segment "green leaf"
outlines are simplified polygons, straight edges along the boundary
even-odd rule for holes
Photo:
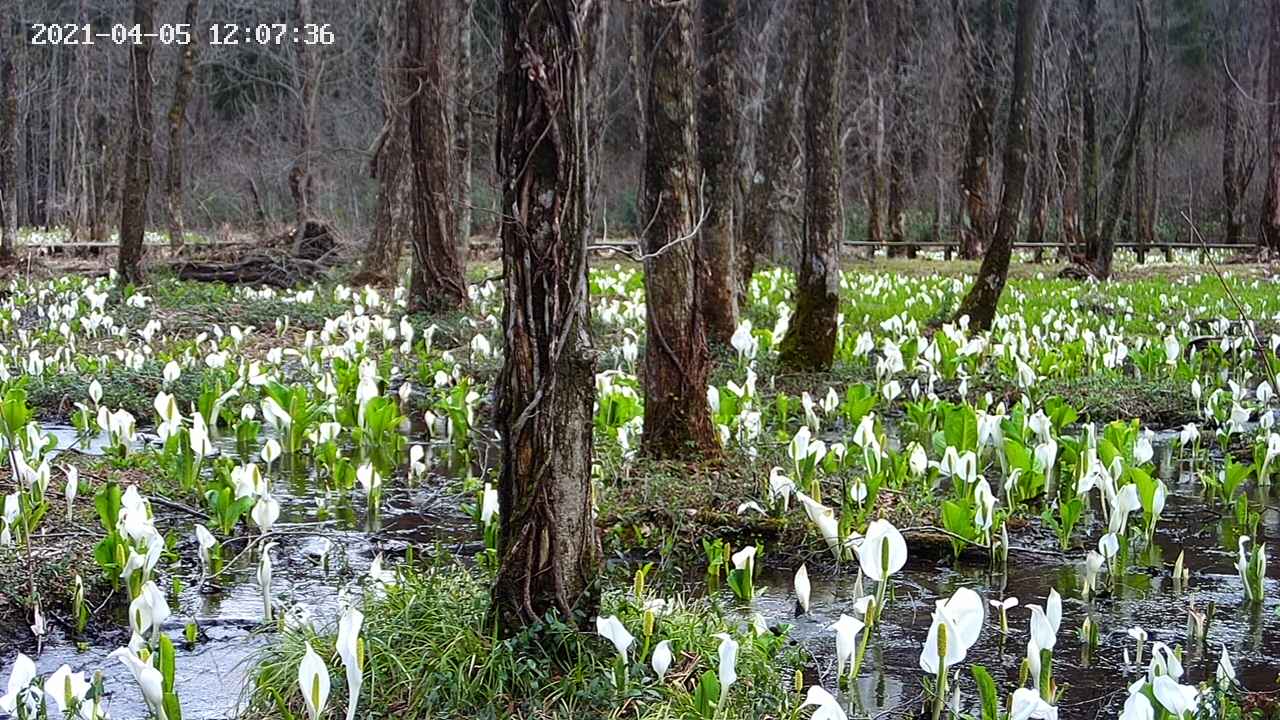
[[[984,666],[976,664],[970,667],[977,687],[982,707],[982,720],[999,720],[999,706],[996,686],[991,676]]]

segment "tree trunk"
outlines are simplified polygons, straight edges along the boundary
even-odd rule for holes
[[[1280,253],[1280,3],[1272,2],[1268,14],[1269,21],[1268,38],[1268,91],[1267,95],[1268,121],[1268,169],[1260,228],[1260,238],[1264,248],[1270,256]]]
[[[497,154],[504,209],[501,232],[505,289],[505,355],[497,390],[496,428],[502,439],[502,465],[499,483],[501,565],[493,589],[493,608],[505,635],[541,621],[550,610],[567,622],[597,614],[599,594],[594,582],[600,570],[601,549],[594,521],[591,478],[595,362],[590,343],[586,247],[591,229],[590,207],[595,184],[588,119],[589,71],[584,36],[600,28],[582,27],[578,0],[502,0],[504,72],[500,73]]]
[[[1025,185],[1029,151],[1029,106],[1033,89],[1032,74],[1036,56],[1037,37],[1041,21],[1039,0],[1018,0],[1012,92],[1010,98],[1010,110],[1003,162],[1004,172],[1000,209],[992,243],[988,249],[974,283],[957,312],[957,318],[968,315],[971,328],[982,330],[991,329],[1001,294],[1006,283],[1013,244],[1016,237]]]
[[[771,232],[777,228],[775,223],[785,176],[795,156],[791,133],[795,114],[796,92],[803,69],[803,54],[804,24],[798,11],[788,3],[778,3],[774,9],[782,15],[775,54],[777,66],[768,77],[777,79],[768,83],[768,93],[762,130],[757,147],[759,166],[748,193],[739,255],[740,279],[740,297],[745,298],[755,271],[758,256],[769,254]]]
[[[1144,123],[1147,87],[1149,83],[1150,67],[1149,41],[1146,20],[1145,0],[1133,0],[1139,38],[1139,61],[1137,85],[1134,93],[1132,106],[1121,135],[1119,148],[1113,161],[1107,213],[1099,229],[1095,255],[1090,258],[1094,275],[1100,279],[1110,278],[1113,263],[1116,228],[1121,218],[1128,176],[1132,172],[1134,156]]]
[[[1082,207],[1081,228],[1086,244],[1086,254],[1093,258],[1097,252],[1098,216],[1101,154],[1098,124],[1097,94],[1097,35],[1098,31],[1097,0],[1084,0],[1083,50],[1078,56],[1080,67],[1077,74],[1080,84],[1082,111],[1082,138],[1081,187],[1080,198]]]
[[[698,191],[700,175],[695,144],[691,15],[688,4],[668,5],[659,0],[649,0],[643,16],[645,47],[650,50],[644,156],[643,217],[648,218],[643,239],[647,330],[644,375],[645,400],[642,442],[646,453],[659,458],[687,457],[691,452],[713,455],[720,451],[705,396],[710,364],[701,300],[699,245],[696,238],[699,222]]]
[[[1032,192],[1028,213],[1029,223],[1027,239],[1029,244],[1035,245],[1035,257],[1037,262],[1043,262],[1044,248],[1039,246],[1044,244],[1048,220],[1047,213],[1048,197],[1052,179],[1050,168],[1050,160],[1048,130],[1041,124],[1036,124],[1033,134],[1033,146],[1036,158],[1031,184]]]
[[[457,186],[458,192],[457,232],[459,249],[464,262],[468,256],[472,231],[473,155],[472,151],[473,141],[472,103],[474,90],[472,37],[474,0],[459,0],[456,111]]]
[[[4,54],[0,61],[0,91],[3,95],[0,104],[0,263],[10,263],[15,256],[18,224],[18,187],[17,164],[19,118],[17,69],[18,55],[24,41],[20,33],[7,28],[0,28],[0,37],[5,45],[0,50]]]
[[[867,213],[867,241],[872,243],[870,254],[874,255],[884,243],[884,226],[882,204],[884,195],[883,162],[883,151],[885,136],[883,98],[873,96],[872,101],[875,113],[874,133],[868,148],[866,179]]]
[[[407,123],[404,110],[406,81],[402,69],[406,62],[402,24],[403,12],[401,0],[384,0],[380,13],[380,75],[383,122],[370,164],[370,176],[378,182],[373,226],[359,272],[353,279],[353,283],[382,286],[393,285],[398,281],[402,238],[412,233],[410,214],[406,208],[412,183],[409,170],[406,166]]]
[[[796,308],[791,318],[789,328],[779,347],[780,361],[784,367],[802,370],[824,370],[830,368],[834,359],[839,303],[839,272],[838,251],[839,237],[840,169],[842,165],[840,90],[843,82],[845,39],[847,27],[848,4],[842,0],[812,0],[809,17],[810,27],[805,93],[805,131],[806,181],[804,207],[804,236],[796,287]]]
[[[185,143],[183,133],[187,105],[190,100],[198,45],[198,34],[193,30],[197,27],[199,0],[187,0],[183,20],[193,31],[192,41],[181,46],[172,102],[168,112],[169,143],[166,170],[166,203],[170,249],[175,252],[182,246],[184,231],[184,191],[183,187]]]
[[[906,205],[912,131],[910,120],[910,94],[912,90],[908,85],[909,46],[912,29],[912,0],[896,0],[894,12],[894,29],[890,68],[891,81],[888,141],[890,145],[887,219],[889,234],[889,257],[907,254]]]
[[[412,202],[414,215],[413,244],[414,253],[409,302],[412,309],[432,312],[462,307],[468,299],[462,266],[458,259],[456,237],[455,186],[451,183],[454,157],[450,149],[453,138],[449,120],[450,109],[445,54],[455,46],[449,30],[448,9],[435,0],[411,0],[408,4],[407,39],[408,68],[405,93],[410,99],[408,107],[411,163],[414,183]]]
[[[966,85],[968,120],[966,142],[962,164],[961,183],[962,205],[965,214],[960,233],[960,256],[967,259],[979,258],[990,239],[993,210],[989,197],[993,115],[997,99],[996,68],[993,61],[998,12],[996,0],[982,0],[983,18],[983,38],[976,38],[970,30],[959,1],[953,5],[958,36],[968,55]]]
[[[317,94],[317,82],[313,50],[301,42],[294,45],[297,55],[297,71],[300,102],[297,119],[298,153],[289,175],[289,185],[295,208],[296,220],[299,226],[311,216],[314,191],[314,184],[312,172]],[[296,0],[295,10],[298,24],[306,26],[312,24],[312,0]]]
[[[130,84],[127,124],[129,131],[129,149],[125,161],[117,266],[118,282],[122,285],[140,285],[144,279],[142,264],[144,236],[146,226],[148,197],[151,182],[153,121],[151,100],[152,80],[150,69],[151,41],[155,0],[133,0],[133,24],[140,28],[141,40],[131,47],[129,80]]]
[[[738,172],[736,158],[738,138],[736,71],[738,48],[737,0],[699,0],[699,29],[702,57],[697,114],[697,126],[699,157],[705,179],[705,217],[700,233],[700,254],[706,265],[706,274],[701,285],[701,303],[709,341],[727,347],[736,328],[738,314],[735,277],[735,211]]]

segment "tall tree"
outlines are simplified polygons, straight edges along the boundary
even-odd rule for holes
[[[1280,3],[1273,3],[1269,5],[1268,20],[1268,143],[1268,168],[1260,227],[1260,237],[1264,250],[1273,257],[1280,252]]]
[[[408,132],[405,109],[407,84],[403,76],[403,69],[406,62],[403,26],[403,0],[383,0],[380,7],[379,64],[380,93],[383,123],[375,142],[369,166],[370,174],[377,182],[373,224],[361,263],[361,269],[353,280],[358,284],[391,285],[397,281],[403,236],[411,234],[411,219],[406,209],[408,193],[411,187],[410,169],[406,167]]]
[[[17,241],[18,215],[18,183],[17,166],[19,115],[18,94],[18,56],[24,41],[20,33],[6,27],[0,27],[0,41],[3,45],[0,49],[0,139],[0,263],[7,263],[13,260]]]
[[[982,20],[981,35],[973,33],[968,21],[965,3],[955,0],[953,6],[957,34],[967,57],[965,88],[968,120],[961,174],[962,211],[965,217],[960,229],[960,256],[971,259],[979,257],[989,241],[994,208],[989,197],[990,163],[993,150],[992,126],[997,99],[996,68],[993,61],[998,17],[997,0],[979,0]]]
[[[843,83],[845,44],[848,21],[848,3],[843,0],[813,0],[809,6],[808,68],[805,86],[805,145],[806,175],[804,209],[804,234],[796,290],[796,308],[779,349],[781,363],[788,368],[817,370],[830,368],[834,358],[839,300],[839,238],[840,171],[842,162],[840,89]]]
[[[736,160],[738,129],[735,67],[738,59],[738,33],[737,0],[698,0],[700,45],[703,55],[700,67],[701,86],[698,98],[697,123],[699,156],[705,179],[705,217],[700,234],[700,253],[706,264],[706,274],[701,285],[702,295],[701,302],[709,340],[727,346],[737,324],[737,304],[735,266],[736,204],[738,172]]]
[[[1041,22],[1039,0],[1018,0],[1013,71],[1013,82],[1003,161],[1004,170],[1000,209],[991,245],[987,250],[973,285],[958,309],[956,317],[969,316],[971,328],[989,329],[993,323],[998,303],[1006,282],[1013,244],[1016,239],[1025,186],[1030,147],[1030,103],[1034,85],[1032,76],[1036,60],[1037,36]]]
[[[1110,278],[1114,255],[1116,230],[1121,218],[1128,179],[1132,172],[1135,155],[1145,121],[1145,110],[1151,67],[1145,0],[1134,0],[1133,4],[1139,44],[1138,76],[1130,110],[1121,133],[1113,161],[1106,213],[1098,229],[1094,255],[1090,258],[1091,266],[1090,271],[1100,279]]]
[[[503,369],[499,377],[495,417],[503,448],[499,487],[501,564],[493,589],[493,607],[506,632],[537,622],[550,610],[565,618],[594,615],[599,597],[592,584],[599,571],[601,552],[591,504],[592,426],[595,369],[589,334],[587,251],[595,179],[591,154],[588,75],[595,65],[588,61],[586,34],[599,31],[600,4],[570,0],[502,0],[503,70],[500,75],[497,153],[504,212],[501,231],[505,292],[504,319],[506,346]]]
[[[1081,178],[1081,231],[1086,243],[1086,254],[1092,258],[1096,253],[1101,175],[1100,167],[1101,161],[1097,99],[1097,89],[1098,19],[1097,0],[1082,0],[1083,10],[1082,38],[1075,58],[1079,65],[1076,75],[1080,87],[1082,120],[1081,129],[1082,155],[1080,168]]]
[[[155,33],[153,23],[155,0],[134,0],[132,23],[140,29],[140,40],[131,46],[129,75],[130,91],[126,122],[129,134],[128,153],[125,158],[117,264],[118,281],[122,284],[140,284],[144,278],[142,263],[149,191],[151,182],[153,125],[152,108],[152,78],[150,70],[151,36]]]
[[[643,235],[647,338],[645,354],[644,392],[645,396],[642,445],[645,452],[656,457],[685,457],[690,453],[716,454],[720,448],[705,397],[710,363],[702,304],[698,230],[705,217],[699,217],[699,172],[694,125],[692,18],[688,3],[668,3],[663,0],[646,0],[642,19],[645,48],[652,54],[647,60],[647,102],[643,170],[643,217],[648,218]]]
[[[457,81],[455,120],[456,129],[458,213],[457,227],[458,243],[464,259],[469,251],[470,239],[473,228],[472,196],[473,186],[473,114],[472,109],[474,88],[473,53],[472,41],[474,0],[459,0],[457,25],[458,49],[455,58]]]
[[[296,134],[298,149],[288,180],[294,204],[296,220],[299,225],[311,217],[314,191],[313,163],[318,92],[318,81],[315,54],[317,50],[304,43],[295,43],[296,61],[295,72],[299,103],[296,116],[297,120]],[[295,18],[301,27],[313,25],[312,0],[295,0]]]
[[[179,46],[179,60],[172,99],[167,116],[169,135],[169,141],[165,183],[165,192],[170,248],[176,250],[183,244],[184,224],[184,191],[183,187],[185,146],[184,129],[186,118],[186,109],[191,97],[199,35],[195,30],[198,25],[199,0],[186,0],[183,22],[192,30],[191,41]]]
[[[740,280],[739,297],[745,298],[759,256],[770,255],[770,237],[777,218],[786,175],[796,155],[792,135],[798,86],[803,70],[803,54],[806,24],[795,3],[777,2],[773,11],[780,13],[782,26],[777,34],[777,45],[772,66],[768,70],[767,96],[762,129],[757,143],[758,175],[751,184],[745,206],[739,253]]]
[[[410,0],[407,5],[407,71],[405,75],[408,104],[410,149],[414,188],[411,195],[414,215],[413,236],[413,261],[410,291],[410,307],[430,311],[461,307],[467,303],[468,297],[462,267],[458,257],[455,204],[456,190],[453,181],[454,158],[451,149],[454,136],[451,130],[447,59],[455,44],[452,34],[450,4],[429,0]]]

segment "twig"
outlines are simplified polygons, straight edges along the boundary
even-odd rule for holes
[[[1266,346],[1262,344],[1261,340],[1252,321],[1248,316],[1208,249],[1202,234],[1186,211],[1179,212],[1187,222],[1192,235],[1201,245],[1204,250],[1204,256],[1210,265],[1240,315],[1241,321],[1252,337],[1265,365],[1272,389],[1280,391],[1280,383],[1277,383],[1277,376],[1268,356]]]

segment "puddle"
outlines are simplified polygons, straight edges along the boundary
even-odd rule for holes
[[[278,462],[272,473],[272,492],[281,505],[281,515],[273,530],[273,597],[276,611],[309,618],[319,628],[334,624],[339,611],[339,590],[356,588],[378,553],[393,559],[411,545],[426,552],[438,542],[457,553],[477,553],[480,547],[471,520],[458,509],[459,499],[443,491],[442,475],[455,475],[461,471],[448,446],[436,445],[433,457],[442,460],[421,483],[406,487],[401,479],[385,483],[381,507],[371,515],[361,491],[333,495],[321,512],[304,467],[291,473]],[[193,585],[198,575],[192,537],[195,518],[157,508],[159,530],[178,534],[182,566],[161,574],[182,576],[183,588],[176,601],[169,597],[173,613],[162,629],[174,639],[177,652],[176,688],[187,720],[234,718],[245,697],[246,681],[254,655],[269,643],[274,625],[265,627],[263,598],[256,580],[257,547],[242,553],[245,543],[229,543],[223,548],[228,564],[223,574],[200,589]],[[130,639],[124,615],[97,620],[106,629],[83,653],[54,626],[39,657],[33,657],[34,646],[21,648],[34,658],[39,674],[46,675],[65,663],[90,675],[102,670],[109,716],[117,720],[144,719],[148,713],[135,682],[124,666],[106,656]],[[72,450],[92,455],[103,455],[108,445],[106,436],[81,438],[72,427],[53,425],[44,429],[58,440],[58,453]],[[187,622],[198,624],[202,639],[188,649],[182,639]],[[234,438],[215,439],[217,451],[236,457]],[[17,647],[0,652],[0,672],[7,673]],[[327,569],[322,563],[323,537],[331,541]],[[139,435],[138,447],[156,440],[153,435]]]
[[[1244,686],[1257,690],[1273,688],[1280,668],[1280,619],[1275,612],[1280,593],[1280,562],[1271,562],[1265,607],[1247,610],[1235,568],[1235,531],[1219,512],[1199,499],[1199,485],[1188,476],[1174,480],[1174,460],[1166,442],[1156,445],[1160,475],[1170,479],[1170,499],[1150,549],[1134,559],[1115,594],[1086,603],[1080,597],[1079,567],[1085,552],[1072,549],[1061,562],[1049,554],[1013,554],[1006,574],[990,573],[982,563],[912,559],[895,580],[896,593],[871,644],[855,691],[840,695],[853,716],[913,715],[921,702],[919,653],[930,623],[934,601],[964,585],[988,599],[1017,595],[1022,605],[1010,612],[1010,638],[1001,643],[997,616],[988,613],[986,628],[963,664],[964,707],[977,710],[967,666],[980,662],[988,668],[1005,694],[1015,689],[1028,635],[1027,603],[1042,603],[1051,586],[1064,597],[1064,612],[1055,655],[1055,679],[1067,689],[1059,712],[1065,720],[1111,715],[1122,706],[1126,684],[1145,670],[1124,665],[1123,649],[1134,649],[1126,630],[1141,625],[1153,639],[1184,646],[1188,681],[1196,682],[1211,675],[1222,643],[1227,646]],[[436,446],[433,474],[416,487],[388,481],[379,513],[370,516],[361,493],[332,498],[327,514],[319,512],[305,475],[284,476],[277,466],[272,490],[283,507],[273,557],[276,608],[298,608],[321,627],[334,623],[340,590],[365,574],[376,554],[398,555],[411,545],[425,552],[437,543],[465,557],[481,547],[470,519],[458,510],[459,499],[445,493],[440,477],[462,470],[445,447]],[[246,553],[219,578],[217,590],[184,587],[163,630],[179,641],[186,621],[197,621],[203,640],[189,650],[178,642],[177,688],[187,720],[236,717],[252,657],[271,640],[262,626],[263,602],[255,580],[256,554]],[[852,614],[854,574],[811,575],[813,613],[795,618],[790,573],[763,573],[758,582],[769,587],[752,605],[771,624],[792,623],[792,638],[813,653],[821,676],[806,679],[834,688],[834,634],[827,628],[842,612]],[[139,691],[125,668],[105,656],[127,640],[126,630],[118,629],[101,636],[85,653],[54,632],[36,663],[42,675],[67,662],[74,670],[103,671],[111,718],[145,718]],[[1211,603],[1216,607],[1207,649],[1188,644],[1188,607],[1205,610]],[[101,454],[106,439],[78,439],[70,427],[48,427],[62,448]],[[1088,613],[1100,628],[1099,645],[1086,663],[1076,631]],[[1273,489],[1261,522],[1268,540],[1280,537],[1280,504]],[[1173,560],[1185,549],[1190,586],[1178,590],[1170,576]],[[1026,531],[1014,543],[1056,550],[1056,539],[1044,532]],[[190,543],[191,517],[166,515],[163,522]],[[1098,518],[1086,516],[1076,536],[1096,539],[1102,532]],[[190,546],[182,549],[184,582],[196,575]],[[332,540],[328,570],[321,566],[322,536]],[[479,447],[479,466],[488,462],[491,448]],[[234,454],[233,444],[223,438],[218,448]],[[102,625],[122,629],[123,619],[111,619]],[[0,662],[7,668],[14,652],[4,652]]]

